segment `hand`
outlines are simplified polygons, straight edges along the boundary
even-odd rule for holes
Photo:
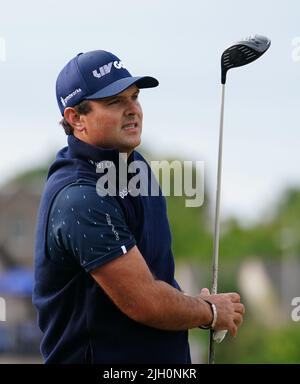
[[[232,293],[227,293],[217,294],[211,295],[209,290],[207,288],[203,288],[199,296],[202,299],[204,299],[216,305],[217,311],[217,322],[214,328],[215,331],[224,330],[228,330],[233,337],[236,337],[238,327],[242,324],[243,320],[243,316],[245,312],[245,307],[240,301],[240,295],[234,292]]]

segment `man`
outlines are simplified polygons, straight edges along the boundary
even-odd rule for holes
[[[63,68],[58,77],[56,86],[57,100],[63,119],[62,124],[68,136],[68,146],[58,152],[56,160],[51,166],[41,202],[37,226],[35,266],[35,286],[33,299],[38,311],[39,326],[44,334],[41,349],[45,363],[191,363],[188,341],[188,329],[203,326],[229,330],[234,337],[243,318],[244,308],[237,293],[210,295],[208,289],[203,289],[199,296],[193,298],[183,293],[174,278],[174,262],[171,250],[171,238],[164,199],[160,191],[159,196],[132,196],[129,190],[120,190],[118,183],[116,196],[104,196],[97,193],[100,164],[110,164],[120,170],[119,153],[125,153],[127,157],[126,166],[137,160],[149,167],[141,155],[134,149],[140,144],[143,115],[138,99],[139,90],[143,88],[156,87],[159,81],[151,77],[132,77],[118,57],[108,52],[99,50],[77,55]],[[140,179],[141,184],[148,181],[148,177]]]

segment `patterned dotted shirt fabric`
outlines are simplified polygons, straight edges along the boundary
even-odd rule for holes
[[[56,197],[54,201],[50,212],[47,233],[47,239],[49,256],[52,261],[59,264],[73,264],[75,260],[78,263],[88,272],[102,265],[107,262],[124,254],[136,244],[135,240],[128,228],[121,208],[116,200],[109,196],[102,197],[98,195],[95,188],[95,184],[86,184],[72,184],[64,188]]]

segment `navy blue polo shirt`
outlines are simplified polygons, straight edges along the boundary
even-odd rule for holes
[[[137,196],[125,195],[117,191],[117,196],[100,197],[96,191],[96,184],[100,175],[95,170],[100,161],[112,161],[118,170],[119,153],[115,150],[108,150],[92,146],[71,135],[68,138],[68,146],[58,152],[55,162],[51,165],[42,197],[38,216],[35,249],[35,282],[33,300],[38,312],[38,322],[43,334],[41,351],[46,363],[158,363],[190,363],[190,356],[187,331],[165,331],[146,326],[131,319],[122,313],[90,275],[90,271],[118,257],[123,256],[135,245],[139,248],[150,270],[157,279],[164,281],[180,290],[179,286],[174,278],[174,261],[171,249],[171,236],[167,216],[165,200],[160,191],[159,196]],[[148,174],[142,174],[141,183],[147,183],[150,193],[152,173],[145,159],[135,150],[128,159],[128,164],[135,160],[143,161],[147,166]]]

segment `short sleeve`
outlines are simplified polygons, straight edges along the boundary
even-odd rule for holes
[[[53,202],[49,217],[47,235],[47,239],[48,251],[52,260],[57,257],[62,260],[61,254],[72,255],[78,263],[88,272],[128,252],[136,243],[134,237],[128,228],[123,212],[117,200],[112,196],[101,197],[97,194],[95,185],[89,184],[72,184],[62,190],[57,196]]]

